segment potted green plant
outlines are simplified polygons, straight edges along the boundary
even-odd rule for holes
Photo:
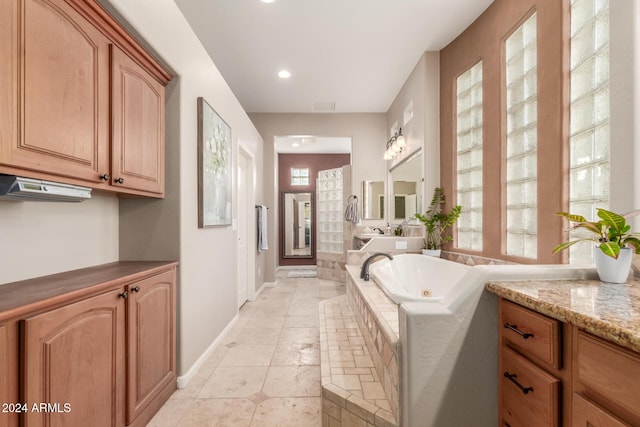
[[[434,256],[440,256],[442,244],[453,240],[452,235],[446,235],[446,230],[455,224],[459,217],[461,212],[461,206],[457,205],[453,207],[449,213],[442,212],[442,209],[446,202],[444,189],[440,187],[436,187],[429,207],[424,215],[416,213],[415,217],[422,222],[425,227],[425,236],[423,253]]]
[[[627,219],[640,214],[640,210],[636,210],[626,214],[622,215],[601,208],[597,208],[598,221],[588,221],[582,216],[559,211],[556,214],[569,220],[571,224],[570,230],[582,229],[594,234],[563,243],[554,248],[553,253],[566,249],[579,242],[596,242],[596,249],[594,255],[597,272],[602,281],[616,283],[626,283],[630,268],[634,251],[626,246],[633,246],[636,254],[640,254],[640,234],[631,231],[631,225],[627,224]]]

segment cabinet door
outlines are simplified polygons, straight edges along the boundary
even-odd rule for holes
[[[559,425],[559,389],[560,381],[535,365],[531,362],[508,347],[502,347],[502,362],[500,375],[501,379],[501,398],[502,418],[503,422],[512,427],[554,427]]]
[[[20,18],[9,25],[0,25],[3,43],[0,53],[3,62],[10,55],[8,64],[2,64],[11,72],[9,77],[1,73],[4,87],[6,77],[11,80],[9,97],[0,108],[10,122],[5,125],[12,129],[16,126],[17,131],[9,132],[13,137],[2,141],[0,152],[0,170],[14,173],[14,169],[56,175],[88,181],[100,182],[100,175],[108,172],[109,116],[109,85],[108,40],[84,18],[63,0],[1,0],[5,3],[13,3],[11,13]],[[4,32],[10,32],[6,40]],[[19,66],[12,65],[17,59]],[[4,4],[2,12],[8,8]]]
[[[9,358],[8,349],[9,345],[6,325],[0,325],[0,405],[15,403],[10,394],[8,378],[9,378],[9,365],[8,356]],[[6,408],[0,407],[0,425],[9,425],[10,412],[3,410]]]
[[[128,385],[127,424],[131,423],[140,412],[170,383],[175,384],[176,379],[175,314],[175,271],[172,270],[141,281],[129,286],[128,313]]]
[[[80,426],[105,427],[124,426],[124,410],[125,308],[124,302],[119,291],[112,291],[26,319],[22,327],[24,348],[23,365],[23,402],[49,405],[45,412],[29,411],[24,418],[24,427],[74,427]]]
[[[112,76],[112,182],[121,192],[127,189],[155,193],[161,197],[164,192],[164,86],[157,81],[147,72],[117,47],[111,45]]]
[[[630,424],[625,423],[587,399],[579,394],[574,393],[572,403],[572,427],[629,427]]]

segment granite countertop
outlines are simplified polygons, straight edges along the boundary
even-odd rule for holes
[[[616,284],[590,280],[537,280],[492,282],[486,283],[486,289],[492,293],[555,319],[574,325],[592,334],[640,353],[640,280],[636,279],[623,284]]]

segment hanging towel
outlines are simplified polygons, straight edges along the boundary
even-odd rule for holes
[[[258,211],[257,219],[258,227],[258,253],[268,249],[267,224],[268,218],[267,214],[269,209],[263,205],[257,205]]]
[[[346,209],[345,208],[345,213],[344,217],[345,221],[354,223],[354,224],[359,222],[359,216],[358,201],[357,196],[351,195],[349,198]]]

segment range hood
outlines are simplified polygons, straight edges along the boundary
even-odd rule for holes
[[[0,175],[0,200],[29,201],[73,202],[80,202],[91,198],[91,189],[86,187],[59,183],[49,181],[20,177],[9,175]]]

